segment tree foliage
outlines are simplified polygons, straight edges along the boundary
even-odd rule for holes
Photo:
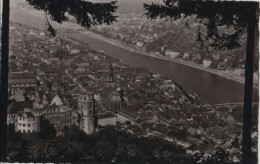
[[[245,72],[244,104],[243,117],[243,129],[242,156],[243,163],[251,163],[251,139],[250,135],[251,125],[251,118],[253,87],[253,73],[255,38],[256,29],[258,22],[257,12],[259,12],[259,3],[255,2],[251,2],[219,1],[216,2],[212,1],[193,1],[171,0],[164,0],[164,4],[144,4],[144,7],[147,11],[147,18],[154,19],[158,17],[174,20],[179,19],[183,17],[186,18],[190,16],[194,16],[200,20],[202,24],[206,26],[207,32],[205,38],[201,37],[200,32],[196,40],[202,44],[203,44],[204,40],[213,42],[209,45],[216,49],[232,49],[241,46],[238,41],[245,29],[247,29],[246,57]],[[220,32],[219,28],[226,29]],[[233,65],[234,61],[229,63]]]
[[[169,0],[165,0],[163,4],[144,4],[144,8],[146,9],[146,13],[147,17],[151,19],[160,18],[166,18],[166,20],[176,20],[184,17],[185,18],[192,16],[196,16],[201,22],[206,27],[207,31],[205,38],[202,38],[201,34],[199,31],[197,40],[201,43],[211,40],[212,42],[209,46],[220,49],[232,49],[240,46],[238,41],[245,28],[247,27],[249,18],[248,13],[252,8],[252,3],[245,2],[223,1],[213,2],[215,1],[189,1]],[[231,29],[225,32],[220,32],[219,28],[228,28]]]
[[[82,0],[27,0],[31,6],[32,6],[38,10],[42,10],[46,13],[47,17],[50,16],[50,19],[59,23],[62,23],[68,21],[68,15],[72,16],[76,19],[77,23],[81,25],[82,27],[89,28],[95,25],[101,24],[105,24],[104,23],[109,25],[116,21],[117,16],[113,15],[113,14],[116,10],[118,6],[116,6],[116,1],[113,1],[109,3],[94,3]],[[48,29],[48,30],[53,36],[57,35],[55,30],[51,25],[47,19]]]
[[[56,130],[53,125],[48,121],[50,120],[48,120],[42,116],[38,119],[40,119],[40,128],[39,137],[42,139],[50,139],[55,138],[56,134]]]
[[[12,162],[75,162],[104,163],[112,162],[121,163],[195,163],[227,163],[228,159],[228,154],[221,148],[216,148],[216,151],[210,154],[206,154],[202,152],[196,154],[191,157],[186,157],[186,151],[158,138],[151,137],[145,138],[139,138],[125,132],[115,130],[113,127],[108,127],[99,131],[99,132],[92,135],[88,135],[74,125],[73,127],[67,128],[59,135],[52,139],[42,139],[38,137],[37,133],[33,134],[22,134],[9,129],[8,134],[9,138],[8,143],[9,147],[8,152],[9,161]]]
[[[15,160],[23,162],[28,158],[28,154],[26,148],[26,144],[27,144],[25,139],[23,139],[21,134],[16,132],[15,131],[15,126],[13,124],[9,124],[7,128],[7,137],[8,141],[7,146],[8,155],[8,159],[12,161],[13,160]]]
[[[196,161],[200,161],[200,163],[207,164],[219,164],[217,163],[225,164],[229,162],[227,162],[228,160],[228,153],[223,150],[222,148],[218,147],[215,153],[211,155],[203,153],[198,153],[193,156],[193,159]]]
[[[175,161],[190,161],[191,159],[184,156],[185,150],[178,148],[174,145],[172,145],[167,142],[157,138],[137,138],[137,137],[127,133],[118,131],[111,127],[100,130],[100,132],[92,135],[87,135],[77,127],[73,127],[66,129],[59,135],[51,139],[40,139],[37,134],[23,134],[12,131],[12,136],[16,135],[17,137],[10,138],[8,142],[11,146],[8,150],[9,158],[11,162],[23,161],[26,162],[90,162],[96,162],[100,163],[113,161],[119,163],[147,163],[145,162],[154,163],[172,163]],[[21,150],[19,144],[24,143]],[[14,143],[15,141],[17,145],[15,148]],[[28,152],[27,155],[22,153]]]

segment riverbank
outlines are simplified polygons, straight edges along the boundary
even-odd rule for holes
[[[82,31],[79,33],[81,33],[92,36],[104,41],[132,52],[135,52],[144,55],[160,59],[177,63],[194,68],[220,76],[225,78],[231,80],[244,84],[245,78],[235,74],[233,72],[223,71],[218,70],[206,67],[204,67],[201,65],[180,59],[170,59],[166,57],[153,54],[142,51],[135,48],[132,48],[118,41],[106,38],[98,34],[88,31],[81,27],[72,23],[66,22],[63,23],[65,24],[60,24],[53,22],[52,21],[52,25],[54,25],[56,30],[65,29],[74,29]],[[31,19],[31,17],[40,18],[41,20],[40,22],[45,20],[45,17],[42,12],[32,10],[28,10],[21,8],[18,9],[19,10],[29,14]],[[258,79],[254,79],[254,88],[258,89]],[[43,28],[46,26],[40,25],[39,26],[39,27]],[[27,23],[28,22],[28,20],[30,25],[30,20],[26,19]],[[27,16],[23,16],[23,17],[22,21]],[[34,22],[33,20],[33,25],[38,24]],[[12,7],[17,9],[17,7],[12,6]],[[19,12],[19,14],[24,14]]]
[[[86,44],[92,49],[96,51],[100,50],[104,50],[105,53],[110,56],[117,59],[122,59],[122,61],[130,66],[137,67],[143,67],[154,73],[158,73],[167,77],[182,85],[189,93],[197,93],[205,103],[214,104],[243,102],[244,98],[244,85],[240,82],[228,79],[209,72],[208,70],[196,69],[186,64],[180,64],[176,61],[174,62],[168,59],[163,59],[160,57],[151,56],[151,54],[147,54],[145,55],[135,50],[122,45],[118,46],[116,42],[106,39],[108,41],[103,41],[104,39],[99,38],[96,36],[85,35],[77,31],[79,30],[83,32],[84,31],[88,31],[80,26],[78,29],[76,24],[66,22],[62,25],[52,22],[51,23],[57,31],[57,37],[59,34],[72,39],[72,40],[82,42],[80,43]],[[38,12],[27,11],[20,8],[12,8],[10,12],[10,21],[11,21],[27,25],[37,29],[46,30],[46,20],[43,14],[41,17],[38,16],[42,14]],[[258,90],[254,88],[253,94],[253,98],[254,102],[258,102]],[[68,33],[66,29],[71,29],[73,25],[75,32],[70,31]]]
[[[129,51],[135,52],[140,54],[156,58],[181,64],[194,68],[208,72],[225,78],[231,80],[244,84],[245,82],[245,78],[235,74],[231,72],[218,70],[206,67],[204,67],[201,65],[187,61],[186,61],[179,59],[170,59],[166,57],[154,54],[148,53],[147,52],[132,48],[118,41],[110,39],[98,34],[94,33],[90,31],[80,31],[80,33],[94,37],[95,37],[101,40],[109,43],[120,47]],[[254,82],[253,87],[257,89],[258,89],[258,83],[257,79],[254,79]]]

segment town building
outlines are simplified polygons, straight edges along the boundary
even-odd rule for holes
[[[11,94],[15,94],[18,89],[19,87],[19,89],[28,93],[34,93],[36,90],[37,85],[37,81],[35,76],[34,73],[30,72],[13,72],[9,73],[9,90]]]
[[[97,123],[97,119],[95,111],[95,103],[94,94],[89,92],[88,93],[84,92],[78,96],[78,104],[77,109],[73,109],[67,106],[62,103],[60,98],[56,94],[52,99],[49,104],[45,95],[42,96],[42,99],[46,99],[46,102],[44,108],[34,109],[33,102],[34,101],[13,102],[9,104],[8,109],[8,113],[7,124],[14,124],[16,131],[21,131],[19,132],[25,133],[38,132],[40,127],[40,123],[39,121],[40,117],[43,117],[49,121],[59,133],[61,131],[66,127],[70,127],[73,125],[77,126],[81,129],[88,134],[92,134],[96,129]],[[100,120],[102,126],[109,124],[114,125],[115,121],[114,117],[109,115]]]
[[[205,59],[203,61],[203,66],[206,67],[210,67],[212,62],[211,60]]]
[[[62,105],[60,106],[58,106],[54,105],[54,106],[43,108],[45,109],[40,109],[35,111],[34,113],[39,117],[42,116],[46,119],[49,120],[50,124],[52,124],[56,130],[58,132],[62,131],[65,127],[70,127],[72,124],[72,109]]]
[[[105,113],[99,114],[97,115],[98,121],[98,127],[103,127],[112,125],[116,125],[117,121],[117,116],[115,114],[111,113],[107,112],[109,113]]]
[[[115,87],[114,72],[111,62],[109,65],[109,70],[107,74],[106,82],[107,88],[114,88]]]
[[[39,117],[35,116],[34,115],[30,110],[26,109],[22,112],[18,113],[17,118],[17,123],[15,127],[16,129],[16,131],[18,131],[22,133],[27,133],[38,132],[40,128],[40,122]]]
[[[48,76],[60,76],[61,72],[62,73],[59,69],[55,68],[46,68],[44,71],[45,75]]]
[[[7,124],[16,124],[17,122],[17,113],[18,113],[22,112],[25,108],[30,109],[32,109],[33,105],[33,101],[21,101],[17,102],[15,101],[9,100],[9,102],[7,110]]]
[[[137,113],[135,112],[133,112],[129,110],[124,109],[120,111],[117,113],[117,122],[122,124],[128,122],[130,122],[131,125],[135,125],[136,123],[137,117]]]
[[[119,91],[113,90],[112,91],[110,90],[106,91],[102,96],[103,98],[101,100],[104,105],[108,111],[114,112],[116,113],[125,107],[126,107],[127,104],[126,103],[124,95],[123,96],[124,91],[120,89]]]
[[[166,56],[172,59],[178,57],[180,53],[179,52],[175,52],[168,49],[166,49],[165,53],[165,57]]]
[[[89,134],[93,134],[91,133],[95,132],[96,124],[95,113],[95,103],[94,94],[92,93],[85,93],[85,92],[81,94],[78,99],[78,110],[80,110],[81,116],[80,125],[80,129],[82,129],[85,133]]]

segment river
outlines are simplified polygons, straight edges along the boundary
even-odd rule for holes
[[[116,45],[111,42],[111,43],[104,41],[101,39],[92,35],[88,35],[88,33],[81,34],[83,33],[73,32],[75,33],[67,33],[66,35],[80,41],[88,44],[92,49],[97,50],[104,50],[106,54],[115,58],[120,59],[125,63],[131,66],[140,67],[144,67],[154,73],[158,73],[166,76],[175,81],[181,85],[189,92],[198,94],[204,102],[212,104],[222,103],[239,102],[243,102],[244,85],[238,82],[231,80],[225,78],[211,73],[188,66],[170,61],[165,60],[143,55],[139,53],[127,50]],[[257,88],[254,91],[254,101],[257,101]]]
[[[193,93],[197,93],[205,103],[215,104],[218,103],[224,103],[243,102],[244,85],[238,82],[207,72],[181,64],[152,57],[124,49],[112,43],[107,42],[100,39],[87,34],[77,33],[65,33],[70,37],[88,44],[92,49],[97,50],[104,50],[106,54],[119,59],[122,59],[124,63],[128,64],[132,66],[144,67],[148,69],[152,72],[159,73],[166,76],[175,81],[181,85],[189,92]],[[31,26],[35,28],[45,29],[45,21],[44,16],[40,13],[36,12],[26,11],[24,9],[18,8],[14,2],[19,2],[14,0],[11,4],[11,8],[10,17],[11,21],[17,22]],[[257,90],[258,89],[254,89],[254,101],[258,101]],[[53,24],[55,28],[64,28],[66,26],[56,26],[56,24]]]

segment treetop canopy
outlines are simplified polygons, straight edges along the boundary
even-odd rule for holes
[[[112,14],[117,10],[118,6],[116,6],[116,2],[114,1],[113,1],[109,3],[94,3],[82,0],[27,0],[28,3],[32,6],[38,10],[41,10],[45,12],[50,16],[51,20],[61,23],[68,21],[68,17],[66,16],[66,12],[67,13],[72,16],[77,20],[77,23],[86,28],[89,28],[95,25],[105,23],[109,25],[116,21],[116,16]],[[47,22],[49,26],[48,31],[55,35],[55,31],[51,26],[48,20],[47,21]]]
[[[224,1],[203,1],[201,0],[197,1],[175,0],[164,0],[164,4],[154,4],[156,3],[148,4],[144,4],[144,8],[147,10],[146,14],[149,19],[164,18],[172,20],[176,20],[181,18],[185,18],[191,16],[195,16],[205,25],[207,29],[207,33],[205,39],[206,40],[212,39],[214,41],[211,45],[212,47],[221,49],[225,48],[228,49],[232,49],[240,46],[238,42],[238,38],[240,37],[244,30],[247,26],[249,20],[252,20],[249,13],[251,12],[252,8],[258,8],[258,2],[246,2]],[[228,28],[232,28],[234,32],[232,33],[219,33],[218,26],[224,26]],[[255,25],[257,25],[257,17],[254,18]],[[201,34],[199,32],[198,36],[199,38]],[[201,38],[197,39],[201,41]]]

